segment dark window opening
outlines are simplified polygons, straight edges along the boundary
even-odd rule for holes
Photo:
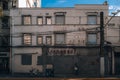
[[[22,54],[21,57],[21,64],[24,65],[31,65],[32,63],[32,55],[28,54]]]
[[[7,1],[3,1],[3,10],[8,10],[8,2]]]
[[[2,28],[9,28],[9,18],[10,17],[6,16],[2,18]]]

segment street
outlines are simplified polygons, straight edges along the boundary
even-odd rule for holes
[[[0,80],[120,80],[120,78],[0,78]]]

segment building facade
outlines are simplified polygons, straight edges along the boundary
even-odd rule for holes
[[[120,62],[120,17],[118,16],[116,16],[112,17],[114,16],[109,16],[109,18],[113,17],[112,18],[107,27],[106,26],[107,34],[107,39],[105,39],[109,42],[112,49],[112,54],[110,55],[109,53],[109,57],[112,57],[112,66],[113,70],[112,68],[113,74],[120,75],[120,68],[119,70]]]
[[[56,74],[59,73],[73,73],[71,69],[76,61],[78,61],[81,71],[80,75],[86,72],[89,74],[93,73],[99,75],[99,47],[98,47],[100,43],[100,34],[98,28],[100,24],[100,12],[104,12],[104,16],[108,18],[108,6],[107,4],[103,4],[97,5],[93,4],[95,5],[76,5],[72,8],[23,8],[11,9],[10,14],[12,18],[11,35],[11,43],[12,47],[11,54],[11,66],[10,68],[13,73],[29,73],[32,68],[38,69],[40,73],[44,73],[46,68],[53,68],[54,66],[55,71],[54,71]],[[89,67],[87,66],[88,64],[93,65],[88,69],[94,72],[90,72],[86,71],[85,70],[88,70],[83,68],[85,67],[80,66],[82,62],[81,60],[86,61],[85,68]],[[64,65],[60,67],[59,62],[60,64],[61,59],[65,60],[62,62],[66,62],[66,65],[70,65],[66,68],[65,67]],[[74,54],[76,58],[77,56],[78,58],[79,59],[74,59]],[[67,69],[66,70],[60,69],[61,67]],[[66,58],[64,57],[66,57],[65,55],[71,56]],[[47,62],[48,60],[48,64],[44,64],[44,62]],[[67,63],[71,61],[75,61],[72,63]],[[88,56],[92,55],[92,57],[88,57]],[[51,63],[50,60],[54,60]],[[85,71],[82,72],[82,69]],[[105,17],[104,20],[105,22]],[[45,60],[48,59],[47,61]],[[91,70],[94,69],[96,70]],[[68,68],[68,72],[67,71]]]

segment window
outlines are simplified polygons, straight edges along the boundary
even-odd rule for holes
[[[95,33],[88,33],[88,41],[87,39],[88,42],[86,43],[91,44],[97,44],[97,34]]]
[[[37,23],[38,25],[42,25],[43,23],[43,17],[39,16],[41,17],[37,17]]]
[[[50,36],[46,36],[46,43],[47,45],[51,45],[52,43],[52,37]]]
[[[67,12],[56,12],[55,15],[55,24],[65,24],[65,13]]]
[[[55,44],[65,44],[65,34],[56,34],[55,37]]]
[[[32,43],[32,35],[28,33],[29,34],[23,34],[23,44],[26,45],[31,45]]]
[[[3,1],[3,10],[8,10],[8,1]]]
[[[88,24],[97,24],[97,16],[95,15],[88,15]]]
[[[12,3],[12,7],[15,8],[16,8],[16,4],[17,4],[16,0],[13,0]]]
[[[115,26],[115,24],[114,23],[110,23],[108,24],[109,28],[114,28]]]
[[[63,15],[56,15],[55,20],[55,24],[65,24],[65,16]]]
[[[38,36],[37,39],[37,44],[39,45],[43,44],[43,37],[42,36]]]
[[[2,28],[9,28],[9,17],[8,16],[4,16],[2,19]]]
[[[31,23],[31,15],[23,15],[22,18],[22,24],[25,25],[30,25]]]
[[[21,57],[21,64],[24,65],[31,65],[32,63],[32,55],[30,54],[22,54]]]
[[[1,37],[1,46],[9,46],[9,37],[8,36],[5,36]]]
[[[46,24],[52,24],[52,18],[50,17],[46,17]]]

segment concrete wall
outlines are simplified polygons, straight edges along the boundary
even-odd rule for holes
[[[49,51],[48,53],[48,54],[44,56],[40,55],[42,54],[41,52],[41,48],[34,48],[34,51],[30,48],[24,48],[14,49],[14,59],[12,67],[13,68],[13,72],[18,73],[29,73],[29,71],[33,68],[38,69],[41,73],[45,73],[44,70],[45,69],[47,69],[47,66],[47,65],[52,65],[54,69],[55,76],[58,76],[63,74],[66,75],[70,74],[74,74],[74,65],[77,64],[79,69],[79,76],[88,76],[86,77],[93,76],[99,76],[99,69],[100,71],[99,64],[100,66],[99,59],[99,48],[92,47],[88,48],[90,47],[86,47],[82,48],[75,48],[74,47],[74,52],[71,56],[71,54],[64,55],[64,52],[63,55],[62,55],[57,54],[56,56],[55,52],[52,56],[49,55]],[[31,53],[32,55],[32,65],[22,65],[21,62],[21,54],[29,54]],[[41,56],[41,58],[43,59],[42,61],[46,60],[44,61],[46,62],[42,62],[44,63],[40,65],[37,65],[37,56]],[[73,49],[73,48],[63,48],[66,49]],[[57,49],[55,48],[50,48],[51,49]],[[24,49],[27,51],[25,53]],[[57,48],[60,49],[64,49],[62,48]],[[46,65],[46,66],[44,66],[42,65],[44,65]],[[48,49],[49,50],[49,47]],[[20,53],[17,53],[18,52]]]
[[[42,51],[41,48],[33,48],[35,49],[31,48],[16,48],[12,50],[14,57],[12,57],[12,70],[13,72],[22,73],[28,73],[32,68],[36,68],[40,70],[41,72],[42,70],[42,66],[37,65],[37,56],[41,56],[42,55]],[[30,65],[22,65],[21,62],[21,55],[23,54],[31,54],[32,56],[32,64]]]

